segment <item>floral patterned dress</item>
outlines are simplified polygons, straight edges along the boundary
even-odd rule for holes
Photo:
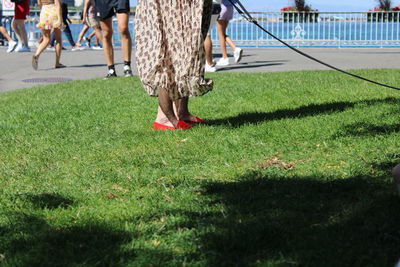
[[[160,88],[166,89],[169,95],[172,100],[190,96],[200,96],[213,89],[213,81],[204,78],[204,72],[205,56],[203,43],[210,23],[211,13],[211,0],[139,0],[136,11],[135,31],[136,51],[136,58],[139,74],[142,82],[147,92],[151,96],[157,96]]]
[[[52,30],[50,29],[58,28],[62,25],[60,25],[61,20],[59,18],[56,6],[53,1],[53,3],[51,4],[44,4],[41,9],[40,16],[40,20],[38,25],[37,23],[37,27],[41,29]]]

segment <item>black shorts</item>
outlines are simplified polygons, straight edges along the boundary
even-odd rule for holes
[[[95,3],[97,11],[97,16],[102,20],[108,19],[109,18],[113,16],[117,13],[129,13],[130,9],[129,0],[95,0]]]
[[[3,26],[2,21],[3,19],[2,14],[3,12],[0,8],[0,26]]]

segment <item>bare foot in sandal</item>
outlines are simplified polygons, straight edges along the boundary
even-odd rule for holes
[[[34,70],[37,70],[38,68],[38,64],[39,56],[34,56],[36,55],[32,56],[32,66]]]
[[[65,68],[66,66],[60,63],[55,66],[56,70],[58,68]]]

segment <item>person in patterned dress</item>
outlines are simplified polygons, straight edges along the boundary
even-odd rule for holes
[[[136,58],[140,79],[145,89],[150,96],[158,96],[158,110],[156,119],[153,124],[153,129],[160,130],[188,129],[197,123],[203,123],[203,120],[191,114],[188,109],[189,97],[201,96],[212,90],[213,81],[204,78],[205,56],[203,43],[209,27],[211,15],[211,0],[139,0],[136,10],[135,26]]]

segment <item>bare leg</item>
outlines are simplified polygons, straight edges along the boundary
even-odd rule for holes
[[[12,27],[16,34],[18,39],[19,44],[28,47],[28,41],[26,32],[25,27],[25,20],[19,19],[13,19],[12,23]]]
[[[128,24],[129,26],[129,13],[119,13],[115,16],[117,16],[118,26],[118,30],[121,36],[121,42],[123,57],[124,61],[131,61],[132,41],[130,34]]]
[[[156,122],[169,125],[176,127],[177,127],[178,122],[178,118],[176,116],[174,112],[173,105],[171,100],[169,97],[167,90],[162,88],[163,89],[160,89],[158,94],[159,102],[158,114],[157,115]],[[165,123],[166,120],[170,121],[168,122],[170,123]],[[159,113],[162,112],[163,114]]]
[[[225,41],[226,39],[226,43],[230,46],[233,51],[236,49],[236,46],[232,40],[229,36],[226,36]]]
[[[192,115],[189,110],[188,108],[189,98],[187,97],[184,98],[174,101],[175,107],[175,112],[179,120],[188,121],[197,121],[196,116]]]
[[[206,59],[207,64],[211,66],[213,65],[212,50],[212,41],[210,35],[207,35],[204,41],[204,47],[205,51]]]
[[[43,39],[41,43],[39,45],[35,53],[35,56],[37,57],[41,56],[40,55],[46,48],[50,42],[50,30],[48,30],[42,29],[42,35]]]
[[[38,63],[40,54],[44,51],[50,42],[50,30],[48,30],[42,29],[42,41],[39,45],[33,57],[32,58],[32,66],[34,70],[37,70],[38,68]]]
[[[8,42],[12,41],[12,39],[6,30],[5,27],[1,26],[0,27],[0,33],[6,38]]]
[[[90,36],[92,36],[95,35],[97,40],[97,45],[99,45],[99,43],[102,38],[100,27],[96,26],[93,27],[94,30]],[[90,38],[92,37],[88,37]]]
[[[56,59],[55,66],[56,68],[61,66],[60,60],[62,49],[62,41],[61,34],[62,34],[60,29],[54,29],[55,38],[56,42],[55,53],[56,51]]]
[[[109,19],[101,20],[100,22],[103,33],[103,48],[106,61],[107,65],[109,66],[114,65],[114,54],[112,40],[113,31],[112,24],[112,18],[107,18]]]
[[[219,39],[221,51],[223,58],[228,58],[226,46],[226,30],[228,23],[228,21],[222,20],[217,20],[217,28]]]
[[[78,40],[77,38],[76,44],[78,44],[78,46],[79,46],[83,38],[83,37],[88,30],[90,28],[85,24],[84,24],[82,29],[80,33],[79,32]]]

